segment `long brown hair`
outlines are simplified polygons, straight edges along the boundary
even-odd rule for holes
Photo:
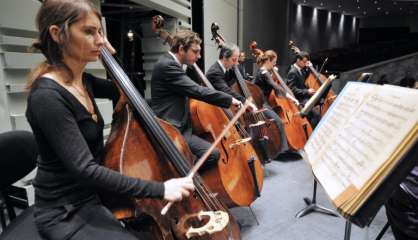
[[[267,50],[262,54],[258,55],[256,61],[257,65],[260,67],[266,62],[269,60],[270,61],[271,61],[276,58],[277,58],[277,53],[275,51],[271,50]]]
[[[71,70],[63,61],[63,51],[68,47],[70,38],[69,29],[71,25],[85,17],[90,12],[95,13],[101,20],[101,15],[95,5],[89,0],[44,0],[36,16],[36,24],[39,34],[37,41],[31,47],[40,51],[46,58],[46,60],[34,68],[28,76],[27,88],[30,89],[38,78],[42,75],[54,69],[62,69],[68,76],[65,82],[70,83],[73,79],[73,74]],[[61,44],[54,41],[50,34],[49,29],[53,25],[59,26],[60,31],[59,33],[62,40]]]

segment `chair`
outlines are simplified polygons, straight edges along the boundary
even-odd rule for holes
[[[38,153],[36,142],[32,133],[27,131],[8,131],[10,132],[0,133],[0,152],[1,156],[0,161],[0,219],[3,230],[6,226],[6,218],[4,212],[6,208],[9,219],[11,222],[16,216],[13,206],[6,191],[12,184],[25,176],[35,168],[36,164],[36,160]]]
[[[34,222],[33,211],[33,206],[25,210],[10,223],[7,227],[0,235],[0,240],[44,240],[39,234],[37,230],[36,226]]]

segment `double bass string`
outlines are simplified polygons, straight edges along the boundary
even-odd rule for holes
[[[106,48],[101,48],[102,59],[106,67],[108,68],[115,79],[121,79],[117,83],[122,89],[136,109],[141,109],[144,114],[144,122],[147,124],[151,134],[155,136],[159,136],[162,141],[160,144],[171,147],[171,151],[166,153],[168,156],[173,155],[179,155],[181,154],[172,147],[176,148],[168,137],[164,137],[163,129],[157,124],[152,124],[156,119],[148,105],[141,97],[137,97],[140,93],[134,94],[137,90],[130,82],[128,77],[108,51]],[[195,188],[198,193],[207,207],[211,210],[223,208],[222,204],[220,203],[218,199],[212,197],[210,192],[204,184],[200,176],[198,177],[194,177]],[[185,161],[177,161],[177,159],[182,159],[182,156],[178,156],[181,158],[171,158],[177,170],[185,177],[190,169],[190,168]]]

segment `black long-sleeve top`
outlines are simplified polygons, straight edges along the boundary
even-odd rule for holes
[[[285,90],[275,82],[274,81],[271,75],[271,73],[264,69],[260,69],[257,73],[254,82],[256,84],[261,88],[264,94],[264,95],[268,97],[272,90],[274,89],[277,95],[286,96]]]
[[[53,207],[79,203],[95,197],[99,190],[104,190],[127,196],[138,197],[163,197],[164,191],[163,183],[142,180],[123,175],[101,165],[104,145],[103,140],[103,130],[104,124],[103,119],[95,102],[94,98],[118,98],[118,90],[111,81],[97,78],[85,73],[83,79],[98,118],[97,123],[93,120],[91,115],[81,103],[70,92],[53,80],[43,77],[37,80],[29,93],[26,116],[31,126],[39,147],[40,158],[37,163],[38,169],[34,182],[35,192],[35,204],[39,207]]]

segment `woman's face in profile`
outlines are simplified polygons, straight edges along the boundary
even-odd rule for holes
[[[97,61],[100,55],[100,49],[104,44],[102,28],[100,20],[94,12],[90,11],[85,17],[74,23],[70,26],[69,31],[69,41],[64,51],[64,58],[70,58],[76,61],[85,63]]]

